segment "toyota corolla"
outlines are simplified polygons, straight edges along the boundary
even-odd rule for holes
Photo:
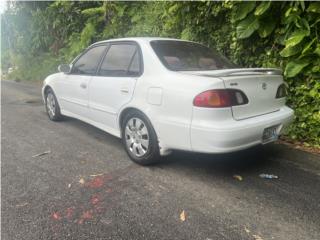
[[[98,42],[90,46],[69,64],[59,66],[59,73],[48,76],[44,82],[42,93],[48,115],[51,120],[58,121],[64,116],[76,118],[95,126],[117,137],[121,138],[126,151],[131,159],[137,163],[145,165],[158,161],[161,156],[168,154],[173,150],[181,150],[208,153],[223,153],[235,151],[275,141],[293,117],[293,111],[285,105],[286,88],[281,70],[269,68],[239,68],[213,50],[194,42],[163,38],[124,38]]]

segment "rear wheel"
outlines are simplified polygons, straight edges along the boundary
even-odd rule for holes
[[[149,165],[158,162],[160,158],[158,142],[156,134],[150,122],[142,113],[138,112],[129,112],[125,117],[122,126],[122,138],[123,144],[129,157],[135,162],[142,165]]]
[[[46,111],[50,120],[54,121],[58,121],[62,119],[62,114],[61,116],[60,108],[55,95],[51,88],[46,91],[45,98]]]

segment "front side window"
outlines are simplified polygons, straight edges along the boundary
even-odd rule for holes
[[[225,58],[220,55],[216,52],[200,44],[195,43],[183,41],[161,40],[153,41],[152,40],[151,45],[156,54],[164,65],[169,69],[175,71],[202,71],[222,69],[230,68],[234,68],[236,66]]]
[[[98,46],[90,49],[86,52],[75,62],[73,66],[72,73],[77,74],[91,75],[95,74],[97,68],[103,54],[106,48],[106,46]]]
[[[140,67],[139,52],[137,46],[133,44],[115,44],[111,45],[102,63],[98,74],[102,76],[137,76],[140,72]]]

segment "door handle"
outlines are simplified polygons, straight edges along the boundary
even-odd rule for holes
[[[81,88],[86,89],[87,88],[87,84],[85,83],[81,83],[80,86]]]
[[[120,91],[123,93],[129,93],[129,89],[125,88],[121,88]]]

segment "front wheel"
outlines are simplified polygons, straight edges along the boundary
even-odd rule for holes
[[[62,119],[62,114],[61,116],[60,108],[55,95],[51,88],[46,91],[45,97],[46,111],[50,120],[54,121],[58,121]]]
[[[135,162],[142,165],[149,165],[158,162],[160,158],[158,140],[155,132],[150,122],[142,113],[138,112],[131,112],[125,116],[122,126],[122,141],[126,151],[131,159]]]

